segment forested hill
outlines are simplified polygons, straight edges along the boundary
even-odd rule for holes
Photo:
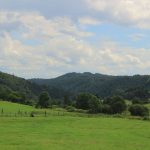
[[[16,76],[0,72],[0,99],[2,99],[11,101],[15,102],[28,104],[35,103],[39,95],[42,91],[47,91],[52,98],[57,99],[63,99],[65,95],[72,97],[76,96],[78,93],[85,92],[91,93],[103,98],[104,97],[106,97],[114,95],[119,95],[131,99],[135,97],[140,98],[145,98],[149,96],[150,86],[150,76],[147,75],[143,76],[138,75],[132,76],[112,76],[99,74],[83,73],[69,73],[53,79],[36,79],[26,80],[22,78],[16,77]]]
[[[37,95],[42,91],[42,86],[40,86],[35,83],[33,83],[29,81],[22,78],[17,77],[13,75],[8,74],[0,72],[0,99],[8,100],[11,101],[21,103],[31,103],[31,102],[36,100],[37,99]]]
[[[67,92],[73,94],[71,95],[76,95],[77,93],[84,92],[88,92],[96,95],[101,97],[105,97],[113,95],[122,95],[122,96],[126,95],[130,96],[135,93],[138,94],[135,96],[140,97],[143,93],[140,92],[146,92],[143,90],[149,90],[150,88],[150,77],[149,75],[145,75],[141,76],[142,75],[126,76],[114,76],[99,74],[94,74],[86,72],[87,73],[69,73],[53,79],[32,79],[31,81],[40,85],[45,85],[49,86],[49,89],[56,87],[54,88],[58,89],[62,89]]]

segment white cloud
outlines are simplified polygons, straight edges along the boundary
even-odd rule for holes
[[[41,15],[37,13],[29,13],[23,12],[25,13],[11,12],[0,12],[0,18],[4,18],[0,24],[8,24],[19,23],[19,27],[17,31],[16,29],[14,35],[14,29],[9,33],[4,27],[1,36],[0,41],[1,51],[0,49],[1,57],[0,55],[1,61],[1,67],[5,67],[10,70],[14,70],[15,68],[19,70],[23,70],[25,69],[30,70],[37,71],[41,73],[45,73],[49,67],[49,70],[54,69],[61,70],[61,68],[70,68],[73,64],[77,64],[81,56],[86,56],[90,55],[91,51],[85,43],[83,39],[92,35],[90,32],[86,32],[82,30],[76,25],[68,18],[64,17],[63,18],[57,17],[53,19],[47,19]],[[32,40],[39,40],[41,44],[34,44],[31,46],[28,44],[24,43],[24,41],[28,42],[32,42]],[[16,33],[19,34],[19,38],[16,37]],[[8,23],[9,17],[11,17],[10,21]],[[45,70],[41,72],[42,69],[46,69]],[[50,74],[48,71],[46,75]]]
[[[148,0],[84,0],[88,3],[89,7],[99,12],[99,16],[101,16],[105,21],[120,24],[127,25],[144,29],[150,29],[150,1]]]
[[[103,41],[98,45],[94,46],[88,42],[87,42],[86,38],[92,35],[90,32],[85,31],[79,26],[70,19],[66,17],[57,17],[52,19],[48,19],[38,13],[33,12],[28,13],[24,12],[21,13],[17,12],[0,12],[0,18],[3,18],[0,24],[12,24],[17,23],[19,27],[8,32],[5,28],[1,31],[0,40],[0,68],[6,68],[9,72],[13,72],[19,76],[30,77],[47,77],[45,78],[56,76],[62,74],[66,72],[78,71],[86,71],[99,72],[107,74],[129,74],[131,70],[135,73],[148,73],[150,70],[150,61],[148,56],[150,56],[150,49],[136,49],[128,47],[123,48],[117,43],[110,41]],[[41,41],[37,43],[31,42],[35,40]]]
[[[24,36],[28,38],[33,38],[38,36],[47,36],[51,37],[51,35],[54,36],[60,36],[64,34],[64,33],[78,37],[87,37],[92,36],[92,33],[83,31],[74,24],[73,23],[69,18],[65,17],[56,17],[53,19],[47,19],[43,16],[40,14],[36,12],[14,12],[4,11],[0,11],[0,25],[5,24],[12,24],[17,23],[19,24],[21,29],[24,28],[29,31],[26,33],[24,33]],[[17,25],[16,28],[18,27]]]
[[[79,20],[78,20],[80,24],[85,25],[100,25],[102,22],[97,19],[90,17],[81,17],[83,18],[79,18]]]

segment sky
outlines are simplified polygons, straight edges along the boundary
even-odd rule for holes
[[[9,73],[26,78],[52,78],[70,72],[88,72],[115,75],[119,75],[150,74],[150,0],[0,0],[0,71]]]

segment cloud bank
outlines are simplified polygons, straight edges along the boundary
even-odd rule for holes
[[[103,19],[108,22],[112,22],[118,24],[129,26],[131,26],[139,28],[150,29],[150,1],[148,0],[109,0],[86,0],[86,1],[88,4],[89,8],[90,8],[98,12],[99,12],[99,16]]]
[[[32,9],[36,7],[31,6],[21,10],[19,8],[9,4],[6,1],[2,3],[4,9],[0,9],[0,70],[15,74],[26,78],[39,77],[50,78],[69,72],[82,72],[86,71],[117,75],[148,74],[150,70],[150,62],[149,58],[150,54],[150,48],[142,46],[140,47],[132,47],[129,45],[124,45],[115,40],[102,39],[97,36],[98,29],[101,29],[101,26],[109,25],[113,23],[122,26],[127,26],[127,28],[134,27],[144,31],[149,29],[149,20],[150,16],[149,1],[145,0],[137,0],[136,3],[132,0],[113,0],[113,2],[109,0],[82,0],[82,10],[79,9],[80,15],[69,9],[67,11],[73,13],[66,15],[66,11],[64,9],[64,14],[53,14],[53,16],[49,15],[42,8]],[[144,33],[136,33],[133,35],[128,35],[130,39],[137,41],[145,37]],[[25,5],[34,4],[35,0],[29,1],[22,1]],[[58,7],[58,2],[48,0],[49,4],[54,4]],[[38,1],[36,5],[41,4],[45,4]],[[80,1],[76,1],[76,8]],[[64,4],[68,2],[67,0],[63,0]],[[4,7],[8,6],[8,10]],[[114,5],[115,2],[118,5]],[[62,8],[60,12],[63,12]],[[69,3],[71,7],[73,6]],[[107,27],[105,32],[107,31]]]

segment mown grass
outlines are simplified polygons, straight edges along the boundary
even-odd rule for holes
[[[51,115],[47,117],[40,117],[42,116],[34,117],[4,117],[6,116],[0,117],[0,150],[62,150],[134,150],[149,150],[150,146],[150,122],[148,121],[135,120],[122,118],[108,118],[104,116],[102,117],[92,117],[88,118],[86,114],[84,117],[74,117],[70,116],[74,113],[70,113],[64,116]],[[4,111],[11,113],[15,113],[19,110],[28,112],[37,111],[43,112],[44,110],[36,109],[30,106],[23,105],[6,102],[0,102],[0,110],[4,108]],[[62,112],[65,110],[56,108],[57,109],[46,111],[53,112]]]
[[[148,122],[137,120],[133,120],[114,118],[101,118],[103,117],[97,118],[76,117],[62,116],[64,117],[56,116],[53,116],[45,118],[43,117],[28,118],[22,117],[24,118],[6,118],[4,117],[0,118],[0,149],[3,150],[64,150],[134,150],[149,150],[150,144],[149,139],[150,141],[150,123]]]

